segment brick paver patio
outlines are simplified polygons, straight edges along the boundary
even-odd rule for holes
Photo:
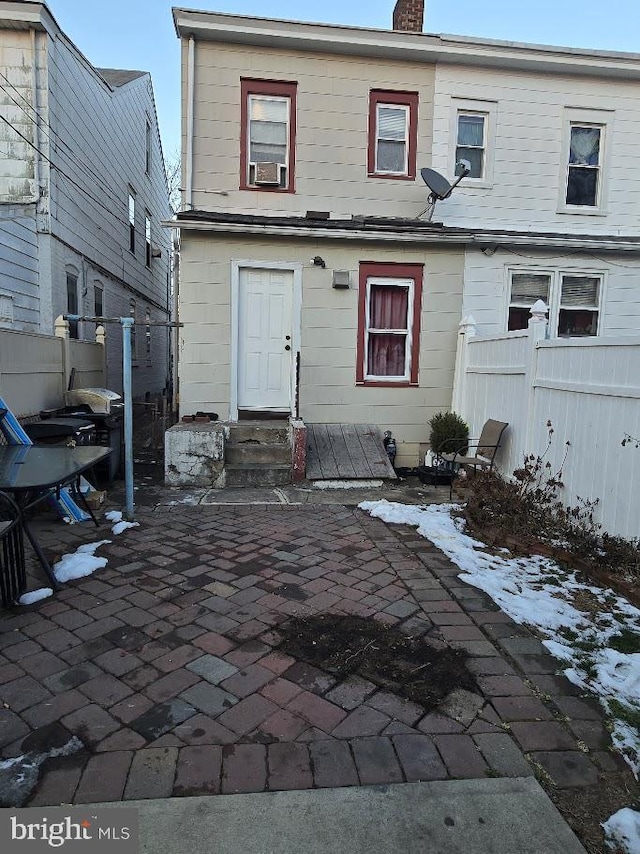
[[[542,770],[559,788],[594,785],[600,772],[615,772],[625,764],[608,750],[610,743],[599,708],[556,672],[559,665],[535,638],[504,615],[483,593],[460,582],[457,570],[442,553],[408,527],[391,527],[352,507],[307,505],[274,507],[182,506],[139,509],[140,526],[115,538],[104,525],[98,533],[86,526],[40,525],[52,554],[73,551],[78,544],[106,537],[113,541],[98,552],[110,559],[106,568],[68,585],[48,601],[0,617],[0,748],[5,759],[79,738],[84,748],[70,756],[45,760],[29,805],[378,784],[492,776],[524,776]],[[455,692],[435,714],[356,677],[343,680],[279,652],[278,624],[292,616],[326,612],[367,616],[469,652],[479,692]]]

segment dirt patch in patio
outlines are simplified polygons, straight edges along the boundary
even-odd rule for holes
[[[391,692],[417,703],[427,710],[433,710],[452,691],[458,688],[477,691],[475,678],[466,666],[467,655],[465,651],[442,647],[426,640],[409,637],[397,629],[368,618],[324,614],[307,618],[294,618],[277,628],[283,639],[280,648],[287,653],[341,677],[356,674]]]

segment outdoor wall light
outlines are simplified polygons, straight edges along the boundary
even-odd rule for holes
[[[311,262],[314,266],[318,266],[322,268],[326,268],[326,264],[323,258],[322,257],[317,255],[311,259],[310,258]]]

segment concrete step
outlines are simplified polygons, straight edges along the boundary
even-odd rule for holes
[[[250,487],[273,486],[285,485],[291,483],[291,462],[284,464],[264,466],[259,466],[238,463],[225,465],[226,479],[226,487],[232,487],[245,486]]]
[[[273,443],[280,444],[289,442],[289,425],[288,421],[265,421],[263,422],[250,422],[234,424],[230,426],[229,438],[229,443],[236,445],[244,443],[252,443],[269,444]]]
[[[243,464],[259,466],[284,465],[291,465],[291,446],[287,443],[275,443],[263,444],[250,442],[237,443],[227,443],[225,450],[225,464]]]

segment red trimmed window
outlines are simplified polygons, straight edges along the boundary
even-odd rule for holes
[[[372,90],[370,94],[369,112],[368,165],[368,176],[402,179],[414,179],[416,175],[417,124],[418,110],[418,93],[378,90]]]
[[[241,79],[241,139],[240,146],[241,160],[240,189],[247,189],[293,193],[295,189],[295,159],[296,99],[297,83],[249,79]]]
[[[421,303],[422,299],[423,266],[418,264],[387,264],[368,262],[360,264],[356,385],[414,386],[418,384]]]

